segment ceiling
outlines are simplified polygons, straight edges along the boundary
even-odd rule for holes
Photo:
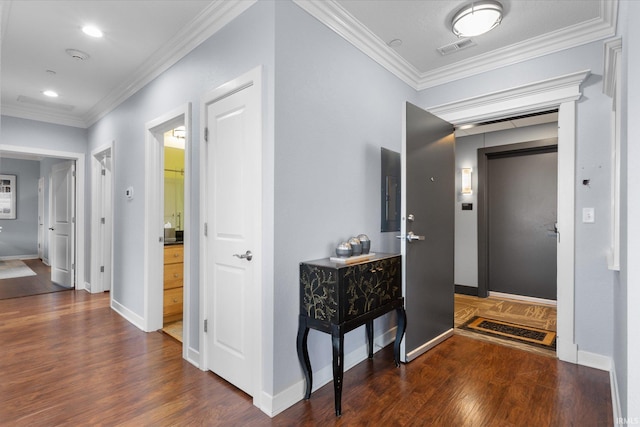
[[[254,3],[255,0],[232,0],[200,1],[196,0],[68,1],[5,0],[0,2],[2,23],[1,66],[1,114],[79,127],[90,126]],[[298,5],[324,23],[415,89],[420,90],[523,60],[609,37],[615,34],[617,0],[501,0],[505,13],[502,23],[492,31],[473,39],[473,46],[443,56],[436,49],[460,41],[450,30],[451,16],[468,1],[458,0],[293,0]],[[94,39],[82,34],[81,27],[89,23],[102,27],[104,38]],[[76,49],[90,54],[87,60],[77,60],[65,53],[65,49]],[[54,99],[44,97],[42,92],[50,87],[61,94]],[[391,47],[387,44],[396,38],[402,45]]]

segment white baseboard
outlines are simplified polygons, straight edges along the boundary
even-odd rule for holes
[[[614,425],[621,425],[618,421],[622,416],[621,406],[616,373],[614,360],[612,358],[611,362],[610,379],[611,390],[612,406],[612,410]]]
[[[492,297],[521,301],[533,303],[549,305],[553,306],[557,306],[557,301],[548,299],[518,295],[499,292],[489,291],[489,296]]]
[[[437,345],[450,337],[454,334],[454,328],[448,330],[424,344],[418,348],[406,354],[406,360],[403,362],[409,362],[415,359]]]
[[[612,367],[612,358],[598,354],[580,350],[578,350],[577,355],[577,364],[605,371],[610,372]]]
[[[304,378],[274,396],[262,392],[260,409],[272,418],[304,398],[305,388],[305,379]],[[315,391],[333,380],[333,365],[330,364],[312,372],[313,383],[312,392]],[[362,361],[368,359],[368,350],[366,343],[345,355],[344,362],[345,372]],[[374,338],[374,354],[395,340],[396,328],[395,326],[386,332]]]
[[[119,303],[114,299],[112,299],[111,304],[111,308],[119,314],[124,318],[137,327],[145,332],[144,323],[144,319],[126,307]]]
[[[17,260],[19,260],[38,259],[40,257],[36,254],[34,255],[24,255],[4,256],[0,257],[0,261]]]
[[[200,369],[200,355],[199,351],[191,347],[187,348],[187,353],[186,360],[190,363],[196,367]]]

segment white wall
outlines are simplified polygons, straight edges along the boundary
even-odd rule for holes
[[[477,197],[478,185],[477,162],[477,150],[481,148],[524,142],[557,137],[557,123],[549,123],[540,125],[506,130],[463,137],[456,137],[455,157],[456,161],[456,190],[457,188],[455,215],[455,261],[454,284],[472,287],[478,287],[478,254],[477,225],[478,203]],[[473,171],[472,178],[472,187],[473,191],[471,195],[465,195],[459,194],[460,182],[460,168],[472,167]],[[473,210],[462,211],[462,203],[473,203]]]
[[[4,257],[34,256],[38,254],[37,228],[38,214],[38,194],[39,162],[34,160],[8,159],[0,156],[0,175],[16,175],[16,219],[0,219],[0,255],[0,259]]]
[[[394,233],[380,233],[380,148],[385,147],[397,151],[401,151],[401,119],[405,101],[414,101],[417,93],[291,2],[276,2],[276,80],[275,223],[275,290],[274,391],[279,393],[302,378],[295,348],[299,309],[299,262],[332,256],[337,244],[353,235],[364,233],[371,238],[373,252],[399,252],[399,244]],[[308,339],[310,358],[317,385],[319,370],[331,371],[331,342],[328,334],[311,331]],[[365,344],[365,330],[359,328],[345,336],[345,355]],[[386,320],[375,324],[377,334],[390,326]]]

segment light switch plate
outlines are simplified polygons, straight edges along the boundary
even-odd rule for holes
[[[582,222],[585,223],[594,223],[595,221],[595,209],[593,208],[588,208],[584,207],[582,211]]]

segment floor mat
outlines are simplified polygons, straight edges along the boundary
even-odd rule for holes
[[[35,276],[36,274],[33,270],[26,265],[23,261],[19,260],[0,260],[0,279],[9,279],[13,278],[31,276]]]
[[[512,323],[475,316],[459,328],[482,334],[537,345],[549,349],[556,349],[556,334],[555,332],[516,324]]]

